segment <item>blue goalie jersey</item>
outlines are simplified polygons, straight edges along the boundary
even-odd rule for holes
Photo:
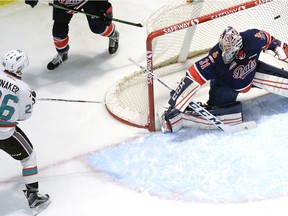
[[[222,52],[220,48],[218,43],[210,50],[208,55],[202,59],[196,62],[188,69],[188,73],[201,85],[202,85],[209,80],[213,79],[217,79],[236,91],[243,92],[248,92],[252,86],[253,79],[257,68],[257,64],[260,54],[262,50],[266,50],[269,46],[271,42],[271,38],[270,34],[264,31],[256,29],[252,29],[239,33],[242,37],[243,41],[243,48],[239,51],[237,55],[232,62],[228,64],[224,64],[222,57]]]

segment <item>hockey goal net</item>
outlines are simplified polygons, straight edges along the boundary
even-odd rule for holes
[[[173,88],[177,87],[179,81],[185,74],[187,68],[195,61],[206,55],[210,48],[214,46],[218,41],[220,35],[227,26],[234,26],[238,31],[242,31],[252,28],[264,29],[279,39],[286,42],[288,41],[287,26],[288,14],[287,16],[288,1],[284,0],[255,0],[251,1],[245,0],[192,0],[185,2],[185,0],[178,1],[174,0],[168,4],[160,8],[156,11],[148,18],[146,23],[147,35],[146,45],[147,51],[147,69],[155,74]],[[138,70],[120,80],[110,88],[106,96],[106,106],[108,110],[114,117],[123,122],[137,127],[146,128],[150,131],[154,131],[160,129],[157,117],[157,113],[168,107],[169,91],[164,86],[142,71]],[[204,99],[207,93],[201,92],[201,88],[197,95],[202,95]]]

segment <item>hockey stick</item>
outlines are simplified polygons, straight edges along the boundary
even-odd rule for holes
[[[56,8],[64,10],[76,12],[90,16],[96,18],[101,18],[101,16],[94,14],[87,13],[83,11],[79,10],[72,9],[59,5],[49,2],[48,1],[48,5],[53,7]],[[118,22],[125,24],[139,27],[143,27],[144,26],[140,23],[134,23],[127,21],[119,19],[113,18],[112,19],[113,21]]]
[[[236,125],[226,125],[220,120],[215,116],[197,103],[192,100],[191,100],[189,104],[189,107],[196,111],[196,112],[208,121],[219,128],[220,129],[225,132],[236,132],[251,129],[256,127],[256,122],[252,121],[240,123]],[[140,68],[146,73],[150,75],[155,79],[165,86],[165,87],[171,91],[174,90],[164,82],[157,76],[153,73],[152,73],[146,68],[140,65],[132,59],[130,57],[129,60]]]
[[[38,98],[35,100],[40,101],[55,101],[66,102],[70,102],[85,103],[98,103],[105,104],[105,102],[99,101],[95,101],[79,100],[64,99],[48,98],[39,98],[38,100]]]

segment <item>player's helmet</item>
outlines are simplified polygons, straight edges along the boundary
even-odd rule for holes
[[[5,72],[11,73],[20,78],[22,78],[22,70],[27,67],[28,67],[29,63],[28,57],[27,56],[23,51],[19,49],[15,49],[8,52],[4,55],[1,62]]]
[[[231,62],[235,57],[238,53],[238,52],[243,46],[242,38],[241,36],[236,29],[230,26],[228,26],[220,36],[219,42],[219,46],[222,52],[222,57],[225,64],[227,64]]]

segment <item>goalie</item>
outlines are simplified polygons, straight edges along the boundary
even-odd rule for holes
[[[170,107],[160,115],[161,130],[164,132],[175,132],[184,127],[194,127],[206,129],[216,129],[217,127],[213,125],[196,113],[193,109],[189,108],[189,102],[201,86],[210,79],[209,99],[204,107],[210,112],[226,124],[236,124],[242,122],[242,111],[241,102],[236,101],[239,93],[246,93],[253,87],[258,87],[272,93],[288,97],[288,73],[284,70],[259,61],[259,56],[262,51],[267,51],[272,52],[277,59],[288,62],[288,45],[272,36],[268,32],[257,29],[251,29],[239,33],[235,28],[228,26],[220,36],[219,42],[210,50],[207,56],[196,62],[188,68],[185,76],[175,90],[170,93],[171,97],[168,102]],[[272,85],[267,85],[268,82],[275,83]]]

